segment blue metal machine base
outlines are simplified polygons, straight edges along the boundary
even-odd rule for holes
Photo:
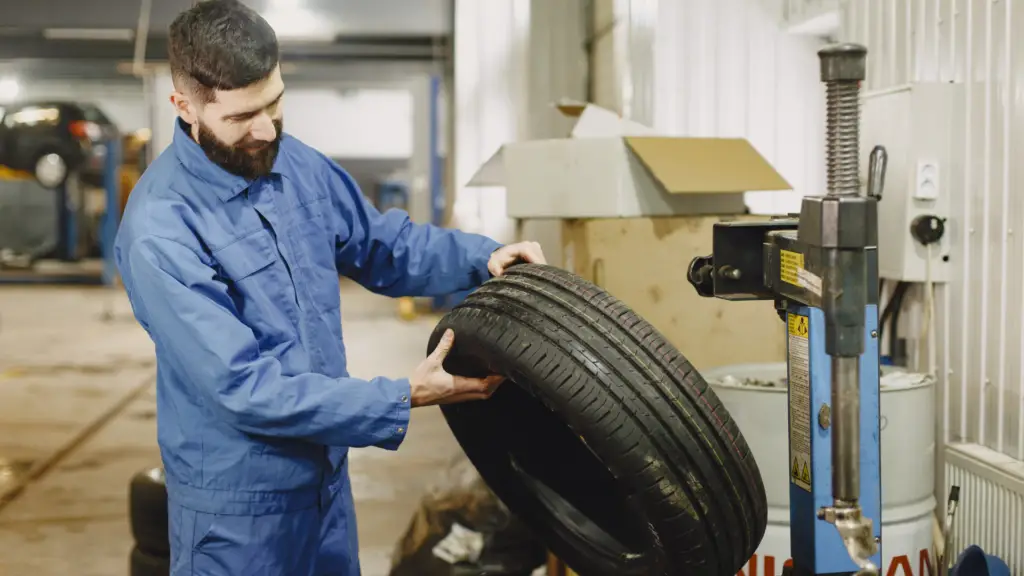
[[[851,559],[835,525],[818,518],[818,511],[833,504],[832,486],[831,403],[831,360],[825,349],[825,317],[821,309],[799,305],[789,308],[787,315],[790,448],[789,453],[791,522],[792,574],[800,576],[818,576],[836,574],[855,574],[858,568]],[[864,516],[872,520],[874,533],[879,544],[878,551],[872,560],[876,566],[881,566],[881,490],[879,421],[880,417],[879,364],[877,330],[878,318],[876,305],[868,305],[865,311],[865,349],[860,358],[861,416],[860,431],[860,503]]]

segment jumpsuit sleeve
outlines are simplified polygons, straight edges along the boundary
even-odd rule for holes
[[[126,257],[131,279],[129,293],[142,325],[151,334],[162,357],[171,360],[170,369],[181,374],[199,396],[233,426],[247,433],[309,440],[323,445],[357,447],[374,446],[394,450],[401,444],[407,431],[410,413],[410,385],[408,379],[375,378],[369,381],[350,378],[333,378],[314,373],[284,375],[279,361],[271,355],[261,355],[253,331],[239,319],[234,301],[211,267],[193,250],[180,243],[160,238],[144,237],[133,242]]]
[[[382,214],[367,200],[352,177],[333,161],[325,158],[328,168],[328,185],[333,209],[331,214],[336,250],[336,261],[339,273],[354,280],[373,292],[393,297],[408,296],[441,296],[477,287],[491,277],[487,265],[490,255],[502,245],[484,236],[427,224],[414,223],[405,210],[391,209]]]

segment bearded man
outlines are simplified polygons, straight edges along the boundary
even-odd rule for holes
[[[348,375],[340,315],[339,276],[351,278],[369,290],[392,297],[441,295],[474,288],[516,261],[544,262],[539,246],[532,241],[504,246],[486,237],[411,222],[407,213],[396,210],[381,214],[368,203],[348,173],[324,155],[282,131],[284,88],[275,33],[263,18],[236,0],[207,0],[182,13],[170,27],[170,65],[175,89],[169,100],[177,112],[173,143],[150,165],[131,194],[116,241],[115,258],[136,317],[154,342],[157,358],[158,435],[169,495],[169,523],[172,575],[260,576],[359,575],[358,545],[347,458],[349,447],[398,448],[408,431],[410,408],[489,397],[502,378],[471,379],[448,375],[441,366],[455,336],[450,333],[409,377],[358,379]]]

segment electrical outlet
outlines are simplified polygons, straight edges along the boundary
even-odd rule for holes
[[[920,200],[936,200],[939,195],[939,177],[940,171],[938,161],[933,159],[923,159],[918,161],[916,184],[914,191],[913,198]]]

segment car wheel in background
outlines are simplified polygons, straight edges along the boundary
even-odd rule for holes
[[[66,158],[56,151],[45,151],[36,158],[33,167],[34,175],[39,183],[46,188],[55,188],[64,183],[68,175],[69,168]]]

